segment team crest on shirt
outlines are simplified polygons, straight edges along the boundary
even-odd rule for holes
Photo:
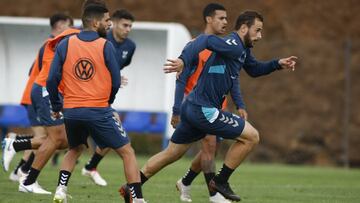
[[[76,78],[82,81],[89,81],[94,76],[95,72],[94,64],[90,59],[86,58],[81,58],[75,63],[74,70],[74,74]]]
[[[122,57],[123,59],[127,58],[128,52],[129,51],[123,51],[122,53]]]
[[[239,58],[237,59],[242,63],[244,63],[247,55],[246,56],[246,51],[243,51],[243,52]]]

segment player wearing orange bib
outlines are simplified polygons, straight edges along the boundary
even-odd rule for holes
[[[69,150],[65,155],[61,167],[58,184],[54,197],[54,202],[66,202],[67,194],[67,186],[69,179],[79,157],[87,144],[87,137],[90,135],[101,149],[108,147],[112,148],[123,160],[125,175],[127,182],[132,194],[133,203],[144,203],[145,201],[142,196],[140,177],[135,154],[128,137],[121,125],[113,115],[113,110],[110,106],[113,102],[120,86],[120,70],[113,45],[108,41],[104,39],[106,32],[110,27],[111,23],[107,7],[99,5],[88,5],[84,10],[82,18],[83,25],[83,29],[80,33],[62,41],[57,47],[55,57],[52,63],[47,85],[49,92],[51,104],[53,108],[53,116],[60,119],[60,111],[64,112],[64,119],[69,146]],[[64,97],[63,102],[58,93],[58,88],[61,83]]]
[[[128,34],[129,34],[132,28],[133,23],[135,19],[133,15],[127,10],[122,9],[114,12],[111,17],[113,27],[107,33],[106,39],[111,42],[115,49],[116,53],[116,57],[119,63],[119,67],[120,71],[130,64],[134,53],[136,48],[135,44],[132,40],[128,38]],[[90,177],[94,182],[96,184],[102,186],[106,186],[107,184],[106,180],[102,178],[100,174],[97,169],[97,167],[100,162],[110,149],[110,148],[101,149],[98,147],[96,147],[95,152],[87,163],[82,170],[82,175]],[[121,86],[127,85],[127,79],[122,74],[121,79]],[[120,120],[118,113],[114,109],[114,115]]]
[[[59,13],[54,15],[50,18],[51,32],[50,38],[47,40],[41,48],[33,65],[30,71],[29,77],[21,100],[21,104],[25,106],[27,110],[29,119],[35,136],[33,139],[24,139],[14,140],[8,139],[6,143],[7,147],[6,153],[4,153],[4,167],[6,168],[15,154],[16,152],[31,149],[37,149],[44,141],[47,134],[43,123],[34,108],[33,102],[31,100],[31,93],[32,87],[36,79],[45,66],[43,61],[45,53],[45,50],[48,44],[53,38],[53,37],[58,35],[66,29],[72,24],[72,17]],[[27,174],[34,160],[34,153],[31,153],[28,159],[20,168],[16,170],[11,174],[11,178],[20,180],[22,183]],[[35,193],[40,193],[45,192],[37,183],[32,186],[32,191]],[[19,191],[23,191],[21,187],[19,187]]]

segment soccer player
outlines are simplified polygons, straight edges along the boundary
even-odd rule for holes
[[[116,51],[116,57],[118,61],[120,71],[131,63],[132,57],[135,51],[136,47],[135,43],[130,39],[129,40],[128,35],[132,29],[132,25],[135,19],[133,15],[126,10],[122,9],[114,12],[111,18],[113,26],[107,33],[106,39],[112,43]],[[102,159],[108,152],[110,148],[101,149],[97,146],[94,153],[88,162],[82,170],[82,175],[90,177],[94,182],[96,184],[102,186],[106,186],[107,182],[101,177],[97,170],[98,165]],[[126,85],[127,79],[122,76],[121,81],[122,85]],[[116,118],[120,121],[118,114],[114,111]]]
[[[30,96],[32,87],[36,78],[39,74],[42,69],[43,65],[43,60],[44,50],[48,40],[56,36],[68,28],[68,26],[73,24],[73,21],[71,17],[67,15],[61,13],[57,13],[50,17],[51,34],[46,42],[42,45],[36,58],[29,72],[29,77],[21,100],[21,104],[26,108],[28,117],[31,125],[32,130],[34,134],[34,138],[32,140],[30,136],[26,136],[30,139],[26,139],[26,137],[17,134],[17,140],[9,138],[5,139],[5,144],[3,160],[3,166],[6,171],[8,170],[11,160],[17,151],[26,150],[23,158],[20,162],[16,168],[10,175],[10,179],[17,182],[19,178],[18,173],[20,166],[23,173],[27,173],[31,166],[35,155],[32,151],[26,149],[37,149],[43,142],[47,134],[43,125],[38,118],[31,101],[31,96]],[[29,156],[25,162],[26,154],[29,154]]]
[[[51,109],[49,98],[46,88],[40,88],[41,86],[37,84],[47,77],[50,67],[49,67],[53,58],[56,45],[60,40],[69,35],[80,32],[78,29],[67,29],[53,39],[49,39],[45,46],[43,58],[43,67],[35,81],[32,90],[31,99],[38,118],[43,125],[44,125],[48,135],[44,141],[40,146],[33,146],[33,140],[29,141],[32,143],[22,147],[25,149],[38,149],[37,154],[31,167],[28,174],[22,172],[22,170],[18,170],[19,180],[19,191],[21,192],[43,194],[52,194],[42,188],[41,188],[36,180],[40,173],[40,172],[56,149],[63,149],[67,147],[67,143],[64,126],[61,123],[63,119],[58,119],[54,118],[50,115]],[[14,150],[13,147],[10,147],[10,150]],[[12,144],[8,146],[13,146]]]
[[[225,96],[230,90],[232,85],[236,82],[242,68],[252,77],[256,77],[269,74],[277,70],[286,69],[295,70],[296,57],[294,56],[263,62],[257,61],[250,51],[255,43],[261,39],[261,34],[263,27],[263,19],[262,15],[255,11],[245,11],[239,15],[235,27],[235,31],[223,38],[212,35],[201,35],[195,40],[187,45],[178,59],[174,60],[170,59],[163,70],[167,73],[175,71],[179,71],[191,64],[202,50],[207,49],[213,51],[206,64],[195,88],[186,99],[182,105],[181,110],[181,120],[172,137],[167,148],[149,159],[142,169],[141,174],[141,181],[144,183],[163,168],[182,157],[189,148],[192,143],[203,138],[208,134],[221,136],[226,139],[231,139],[235,141],[230,147],[225,157],[223,166],[210,182],[210,188],[220,193],[226,198],[233,201],[240,201],[240,197],[233,192],[229,184],[229,179],[234,170],[236,169],[259,142],[259,133],[249,122],[238,116],[220,109]]]
[[[215,162],[214,160],[217,147],[217,142],[220,142],[217,136],[207,135],[201,141],[202,147],[200,152],[196,155],[191,164],[191,166],[182,179],[177,181],[176,186],[180,193],[180,200],[186,202],[192,202],[190,194],[190,185],[200,172],[203,171],[206,183],[209,185],[210,180],[215,176]],[[207,60],[211,54],[210,50],[206,49],[199,53],[198,60],[196,60],[196,64],[190,66],[179,75],[179,79],[176,81],[175,100],[171,122],[174,129],[180,120],[180,108],[184,95],[188,95],[196,84],[199,77]],[[206,24],[204,32],[206,34],[222,35],[225,34],[227,23],[227,16],[225,8],[222,5],[214,3],[210,3],[203,9],[203,17]],[[233,85],[231,93],[240,116],[246,119],[246,113],[238,85]],[[221,194],[210,190],[208,186],[210,198],[209,196],[209,201],[213,203],[230,203],[230,201],[225,199]],[[225,110],[227,100],[225,99],[222,106]]]
[[[37,115],[43,125],[44,125],[48,135],[43,143],[39,147],[33,163],[28,173],[28,175],[20,173],[19,186],[19,191],[29,193],[50,194],[52,193],[39,188],[38,189],[37,179],[42,169],[50,158],[55,152],[57,150],[67,148],[67,143],[64,125],[62,118],[55,118],[51,116],[52,109],[50,104],[49,97],[46,87],[46,81],[50,67],[49,67],[53,57],[53,50],[57,42],[74,29],[66,29],[66,30],[52,40],[49,40],[44,50],[43,67],[35,81],[32,89],[31,96],[32,102]]]
[[[120,86],[120,70],[113,46],[110,42],[101,37],[106,37],[106,32],[109,28],[111,23],[108,11],[106,7],[98,5],[90,5],[85,8],[82,16],[83,30],[77,35],[72,36],[64,40],[57,46],[55,55],[47,83],[51,104],[53,108],[53,117],[58,118],[61,116],[59,112],[63,109],[65,125],[69,144],[69,150],[65,155],[61,167],[58,184],[54,198],[54,202],[66,202],[68,182],[77,160],[87,144],[87,138],[89,133],[100,148],[110,147],[115,150],[123,160],[124,166],[125,176],[132,194],[134,203],[141,203],[145,202],[142,196],[140,179],[137,162],[134,151],[130,144],[129,138],[119,122],[114,118],[112,109],[110,105],[114,100],[117,92]],[[61,83],[64,97],[63,105],[58,93],[58,88]]]

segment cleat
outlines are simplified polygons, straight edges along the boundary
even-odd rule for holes
[[[131,193],[129,188],[127,184],[126,184],[122,186],[121,186],[119,190],[120,195],[124,198],[125,203],[133,203],[133,201]]]
[[[67,194],[67,188],[68,187],[64,186],[61,185],[57,187],[56,190],[53,200],[53,203],[67,203],[67,199],[69,196],[70,200],[72,198],[71,196]]]
[[[216,194],[210,197],[209,198],[209,202],[212,203],[230,203],[232,202],[228,200],[222,195],[218,192]]]
[[[228,182],[220,184],[221,183],[217,183],[213,180],[211,180],[209,184],[209,186],[212,191],[216,191],[223,195],[226,199],[228,199],[232,201],[239,201],[241,200],[240,196],[236,195],[231,188]]]
[[[82,175],[90,177],[94,182],[96,184],[102,186],[107,186],[107,182],[102,178],[96,169],[92,170],[88,170],[85,168],[83,168],[81,174],[82,172]]]
[[[19,179],[18,178],[19,184],[24,183],[24,182],[26,179],[28,175],[28,173],[23,172],[21,168],[20,169],[19,167],[18,172],[17,174]]]
[[[2,162],[3,168],[6,172],[7,171],[9,170],[9,166],[11,161],[15,155],[16,153],[13,147],[13,143],[15,140],[16,139],[6,138],[5,138],[2,143],[2,147],[3,151]]]
[[[25,185],[22,183],[19,184],[19,191],[22,192],[27,193],[42,194],[46,194],[51,195],[52,193],[43,189],[38,183],[37,180],[36,182],[30,185]]]
[[[147,203],[143,198],[139,199],[138,198],[134,198],[132,202],[133,203]]]
[[[120,194],[124,199],[125,203],[147,203],[143,198],[139,199],[138,198],[134,198],[132,197],[130,189],[126,183],[125,185],[121,186],[119,190]]]
[[[192,200],[190,194],[190,190],[191,188],[189,184],[189,186],[185,186],[182,182],[182,179],[179,179],[176,184],[176,187],[177,189],[180,193],[180,200],[183,202],[192,202]]]
[[[19,177],[17,173],[16,174],[14,170],[13,172],[10,173],[9,179],[14,182],[18,182],[19,181]],[[19,168],[18,170],[20,170]]]

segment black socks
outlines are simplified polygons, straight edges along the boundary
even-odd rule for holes
[[[71,172],[65,170],[61,170],[59,173],[58,186],[67,186],[71,175]]]
[[[182,179],[182,183],[186,186],[189,186],[192,182],[197,176],[200,173],[197,173],[190,168]]]
[[[232,169],[228,167],[224,164],[223,163],[223,167],[219,170],[218,174],[214,177],[214,181],[218,183],[224,183],[228,182],[229,178],[234,171],[236,169]]]
[[[85,169],[90,170],[97,168],[97,166],[102,159],[104,157],[99,154],[95,152],[89,161],[85,166]]]

